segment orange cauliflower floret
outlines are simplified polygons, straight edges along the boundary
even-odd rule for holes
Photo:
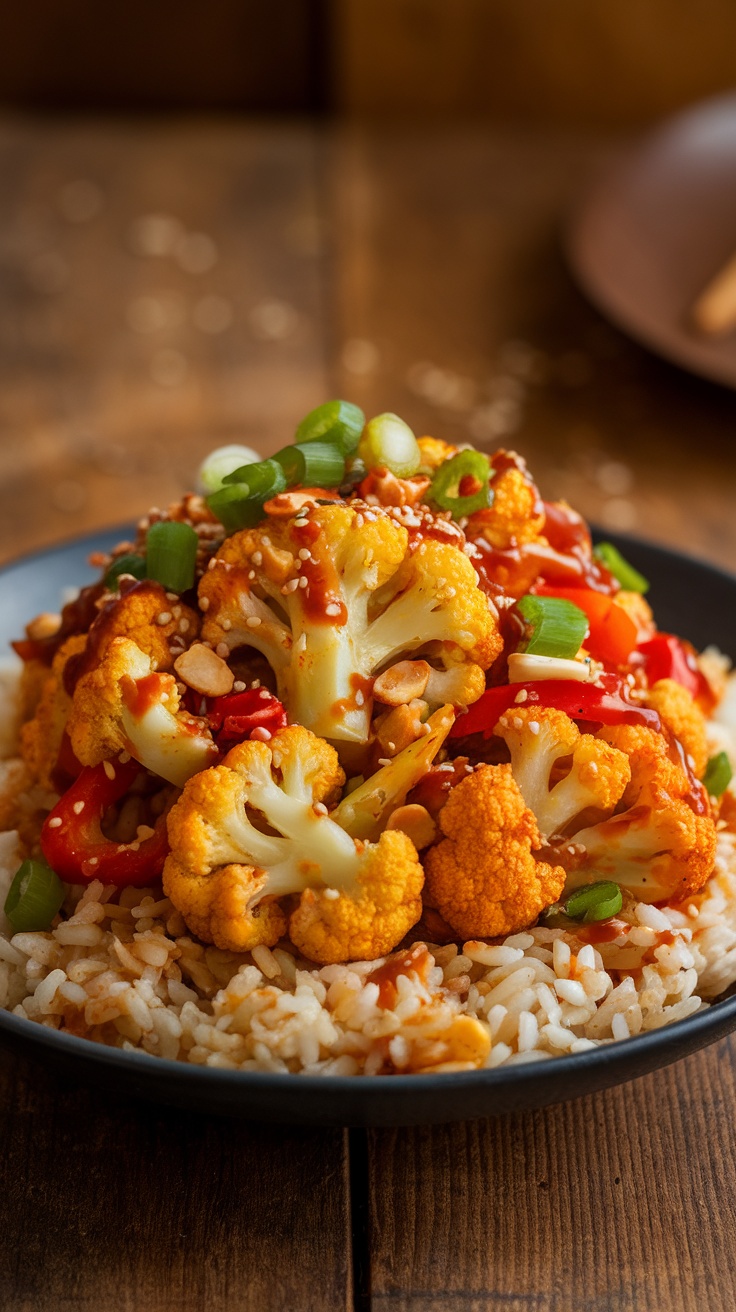
[[[372,677],[399,658],[422,653],[447,668],[467,661],[487,669],[502,647],[496,618],[478,584],[475,570],[462,549],[462,535],[455,541],[426,540],[413,548],[406,528],[386,509],[355,502],[303,508],[295,519],[272,520],[227,539],[200,583],[199,598],[206,612],[202,637],[216,647],[253,647],[265,657],[275,673],[279,695],[293,719],[324,738],[364,743],[368,738],[372,707]]]
[[[210,765],[218,753],[210,734],[201,721],[180,710],[180,702],[175,679],[169,674],[154,672],[151,659],[132,641],[126,638],[114,638],[97,667],[79,679],[72,700],[67,726],[74,753],[83,765],[91,766],[126,751],[153,773],[180,787],[194,774]]]
[[[72,700],[64,685],[64,672],[68,661],[83,651],[86,644],[86,635],[76,635],[65,642],[54,657],[50,671],[46,671],[41,696],[32,719],[26,722],[21,729],[21,754],[33,781],[38,782],[42,788],[54,789],[53,775],[57,765]]]
[[[458,934],[465,938],[502,936],[522,929],[535,922],[541,912],[558,899],[565,882],[565,869],[537,859],[532,852],[542,844],[534,814],[527,808],[509,765],[483,765],[462,780],[451,791],[438,819],[444,838],[427,852],[425,860],[428,899]]]
[[[119,637],[133,640],[138,648],[155,663],[155,668],[161,671],[171,670],[177,651],[172,652],[172,644],[181,650],[198,636],[200,621],[198,613],[164,590],[161,584],[151,580],[144,580],[131,586],[129,590],[108,600],[102,607],[90,628],[90,649],[95,663],[104,656],[112,642]],[[82,668],[89,668],[90,660],[83,660]]]
[[[625,753],[588,734],[581,735],[575,723],[562,711],[548,707],[519,705],[513,707],[501,717],[493,732],[505,741],[511,753],[511,769],[526,804],[533,812],[544,838],[563,833],[580,814],[589,808],[610,813],[619,801],[630,778],[630,765]],[[569,759],[569,764],[559,778],[554,777],[558,764]]]
[[[705,717],[687,689],[681,684],[671,679],[661,679],[648,691],[645,704],[658,712],[664,725],[681,744],[692,759],[694,772],[699,779],[704,774],[709,757]]]
[[[503,550],[535,540],[541,534],[546,514],[538,490],[527,470],[524,460],[516,454],[501,451],[491,458],[491,486],[494,496],[490,506],[471,515],[466,528],[468,539],[483,538],[492,548]]]
[[[424,436],[417,439],[421,454],[421,470],[433,473],[444,463],[458,453],[456,447],[440,439],[429,436]]]
[[[164,889],[193,932],[222,948],[242,952],[260,944],[272,945],[286,932],[288,909],[278,902],[289,895],[300,895],[300,902],[288,923],[295,943],[304,954],[321,963],[349,960],[354,955],[378,956],[392,949],[420,917],[423,874],[413,843],[397,831],[382,833],[377,844],[356,841],[328,815],[323,800],[332,797],[345,781],[333,748],[300,725],[278,731],[268,744],[251,741],[235,746],[222,762],[189,781],[168,819],[171,850],[164,869]]]
[[[646,727],[620,725],[600,731],[607,742],[630,758],[631,780],[621,802],[626,809],[595,825],[580,830],[573,835],[573,853],[566,847],[560,850],[560,859],[568,868],[567,891],[598,879],[611,879],[629,890],[643,902],[676,901],[701,890],[713,870],[717,835],[704,790],[690,779],[681,761],[672,756],[664,736]]]

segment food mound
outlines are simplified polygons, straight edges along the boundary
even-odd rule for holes
[[[519,455],[502,450],[490,455],[415,434],[394,414],[366,421],[358,407],[336,400],[307,415],[291,444],[266,461],[240,447],[215,451],[200,470],[202,491],[140,521],[136,539],[93,561],[101,574],[57,615],[38,615],[19,642],[19,746],[2,767],[0,1003],[21,1016],[114,1046],[225,1068],[351,1074],[485,1068],[579,1051],[690,1015],[736,978],[736,896],[730,738],[723,719],[728,662],[656,627],[642,577],[609,542],[594,547],[583,519],[565,503],[544,503]]]

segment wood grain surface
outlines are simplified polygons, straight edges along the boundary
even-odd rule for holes
[[[328,394],[343,393],[374,411],[398,410],[419,430],[486,445],[511,444],[526,453],[546,495],[564,496],[599,522],[681,546],[736,569],[734,394],[680,373],[620,336],[578,295],[560,253],[560,219],[587,177],[622,149],[622,142],[556,133],[337,129],[320,131],[306,124],[5,121],[0,122],[0,558],[126,518],[179,494],[210,446],[238,439],[271,451],[288,440],[300,415]],[[118,1101],[56,1081],[40,1067],[0,1056],[0,1306],[10,1312],[293,1312],[338,1308],[452,1312],[687,1312],[734,1307],[734,1044],[729,1040],[645,1081],[543,1112],[444,1128],[364,1134],[316,1133],[221,1122]]]

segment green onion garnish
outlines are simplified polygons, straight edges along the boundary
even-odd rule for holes
[[[357,406],[343,400],[335,400],[320,405],[306,416],[297,427],[295,438],[296,444],[309,443],[314,441],[327,442],[339,446],[344,456],[356,451],[365,423],[364,412]]]
[[[717,797],[721,796],[730,782],[733,773],[727,752],[723,751],[709,759],[702,781],[707,792],[710,796]]]
[[[593,555],[598,559],[620,584],[623,589],[643,594],[647,592],[650,586],[648,580],[629,564],[614,545],[608,541],[594,546]]]
[[[622,909],[623,901],[621,889],[619,885],[610,881],[600,881],[582,887],[569,896],[563,904],[564,913],[573,920],[591,923],[605,920],[617,914]]]
[[[436,472],[427,496],[443,510],[449,510],[456,520],[487,508],[492,504],[493,492],[490,486],[490,465],[487,457],[476,451],[468,450],[459,453],[443,463]]]
[[[260,454],[245,445],[231,444],[216,449],[205,458],[198,472],[198,482],[202,492],[210,494],[219,490],[223,485],[226,478],[235,470],[249,463],[257,463],[260,459]]]
[[[385,413],[371,419],[366,426],[360,442],[359,453],[368,469],[383,467],[398,477],[409,478],[417,472],[421,463],[421,452],[412,429],[397,414]]]
[[[15,933],[47,930],[60,909],[65,897],[65,889],[60,879],[44,860],[28,859],[21,864],[12,881],[4,905],[4,911]]]
[[[158,582],[168,590],[182,594],[194,585],[196,560],[199,540],[197,533],[190,525],[175,521],[160,521],[150,527],[147,534],[147,577]]]
[[[146,559],[138,553],[126,553],[113,561],[105,576],[105,586],[112,591],[117,590],[119,577],[124,574],[130,575],[139,580],[146,578]]]
[[[234,474],[226,485],[207,499],[209,507],[230,534],[259,523],[263,517],[263,507],[266,501],[284,491],[288,485],[282,464],[275,458],[244,467],[235,473],[244,477],[236,482]]]
[[[345,472],[345,459],[339,448],[331,442],[316,441],[297,444],[284,448],[273,457],[282,466],[288,486],[299,484],[305,487],[322,487],[326,488],[339,487],[343,481]]]
[[[527,594],[516,603],[517,609],[531,629],[531,634],[518,650],[531,654],[572,660],[577,654],[588,631],[588,618],[582,610],[566,599]]]

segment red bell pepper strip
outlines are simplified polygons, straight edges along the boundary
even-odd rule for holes
[[[693,697],[711,697],[711,691],[707,681],[697,665],[694,650],[682,640],[674,635],[659,632],[655,637],[639,645],[638,650],[645,659],[645,670],[650,687],[662,678],[671,679],[679,683],[689,691]]]
[[[500,716],[513,707],[520,692],[525,691],[527,695],[522,704],[526,707],[537,705],[559,709],[572,718],[603,724],[624,724],[642,725],[659,731],[661,727],[660,717],[656,711],[631,703],[626,699],[624,683],[616,674],[601,674],[597,684],[566,680],[541,680],[518,684],[502,685],[490,688],[465,713],[457,718],[449,733],[449,738],[463,738],[476,732],[489,739]]]
[[[242,741],[250,737],[254,729],[261,728],[272,734],[287,724],[286,712],[281,702],[266,689],[258,688],[216,698],[210,704],[207,713],[207,719],[216,742],[221,748],[224,743]]]
[[[152,836],[127,844],[118,843],[103,836],[101,823],[106,811],[127,793],[141,772],[141,766],[134,759],[122,765],[118,760],[110,763],[115,773],[110,779],[102,763],[94,767],[85,767],[48,816],[41,831],[40,844],[45,859],[60,878],[71,883],[84,883],[98,877],[102,882],[119,886],[145,886],[160,876],[169,848],[165,815],[158,819]]]
[[[627,663],[632,652],[636,647],[639,636],[638,625],[622,606],[618,605],[614,596],[584,588],[568,588],[538,584],[532,590],[538,595],[559,597],[570,601],[584,611],[589,621],[589,635],[584,641],[585,650],[595,659],[607,664],[622,665]]]

